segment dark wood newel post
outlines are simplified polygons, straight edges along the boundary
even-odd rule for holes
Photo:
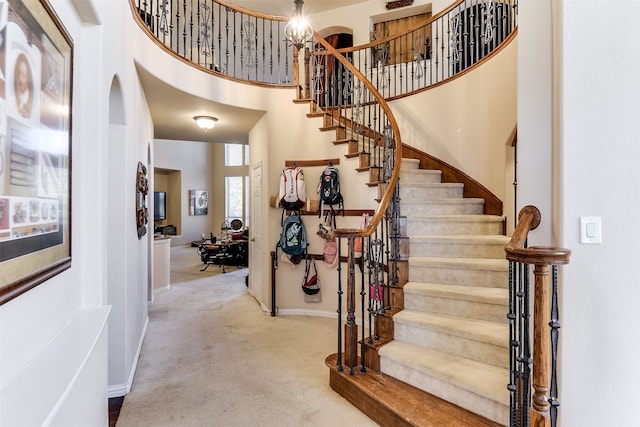
[[[529,416],[528,425],[535,427],[551,427],[555,424],[556,412],[551,410],[557,406],[557,386],[555,377],[557,350],[557,330],[559,326],[557,315],[557,299],[556,280],[557,266],[569,264],[571,251],[564,248],[537,246],[539,247],[526,247],[529,232],[539,226],[541,218],[539,210],[534,206],[526,206],[520,211],[517,224],[510,241],[505,247],[506,257],[509,261],[534,266],[533,325],[533,345],[531,365],[531,395],[522,392],[520,396],[531,397],[531,402],[516,402],[515,405],[525,408]],[[552,343],[552,334],[556,335]],[[528,386],[529,377],[525,382]],[[515,410],[512,402],[512,412]],[[512,371],[516,370],[512,364]]]
[[[547,427],[551,425],[550,412],[550,374],[551,370],[550,363],[550,335],[548,327],[550,320],[549,277],[549,266],[537,264],[534,269],[534,297],[533,372],[532,380],[533,390],[531,414],[531,425],[537,427]]]
[[[345,326],[345,350],[346,354],[345,361],[346,365],[350,368],[350,374],[354,373],[353,368],[358,365],[357,350],[358,327],[356,323],[355,311],[356,297],[355,269],[354,256],[354,237],[348,237],[348,251],[347,264],[348,268],[347,287],[347,320]]]
[[[294,46],[293,49],[293,54],[292,77],[293,83],[296,88],[296,95],[297,99],[302,99],[302,88],[300,84],[300,79],[299,58],[298,60],[299,54],[299,49]]]
[[[310,68],[310,60],[311,54],[309,49],[305,47],[304,52],[304,67],[305,72],[304,87],[304,98],[311,98],[312,96],[310,93],[310,78],[312,71]]]

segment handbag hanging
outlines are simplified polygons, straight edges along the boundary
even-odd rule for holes
[[[302,288],[306,295],[312,295],[317,294],[320,290],[320,282],[318,277],[316,268],[315,259],[311,256],[311,260],[307,259],[305,274],[303,281]]]

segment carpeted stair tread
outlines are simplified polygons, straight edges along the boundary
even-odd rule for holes
[[[418,185],[422,183],[441,183],[442,172],[439,170],[413,169],[409,169],[405,170],[401,170],[400,175],[400,179],[403,185],[415,184]]]
[[[486,303],[500,305],[508,305],[508,289],[502,288],[493,288],[440,284],[417,282],[408,282],[403,287],[403,291],[406,296],[413,295],[421,295],[434,296],[453,299]]]
[[[408,170],[418,169],[420,164],[420,160],[419,159],[407,158],[402,158],[401,163],[401,171]]]
[[[432,267],[478,270],[504,272],[508,272],[508,261],[504,259],[464,258],[449,258],[427,257],[410,257],[409,261],[413,266],[422,267]]]
[[[409,213],[413,216],[417,216],[455,214],[482,215],[484,212],[484,200],[480,198],[469,198],[453,197],[455,198],[430,199],[419,201],[406,198],[402,201],[402,211]]]
[[[417,218],[425,220],[429,220],[447,222],[471,221],[476,222],[503,222],[504,220],[503,216],[493,215],[477,215],[473,214],[469,215],[465,214],[452,215],[446,214],[448,215],[427,215],[418,217],[410,215],[407,215],[408,218]]]
[[[401,191],[407,188],[429,189],[430,188],[452,188],[459,189],[464,188],[464,184],[458,183],[453,183],[431,182],[403,182],[402,184]]]
[[[505,254],[504,247],[510,241],[507,236],[487,234],[437,235],[419,235],[411,236],[410,241],[410,249],[409,253],[413,256],[440,257],[465,258],[503,258]]]
[[[509,378],[509,370],[481,363],[465,358],[443,353],[408,343],[393,341],[380,349],[381,358],[386,359],[406,367],[414,371],[438,378],[456,386],[465,389],[503,405],[509,406],[509,395],[507,389]],[[382,363],[382,371],[385,372],[385,360]]]
[[[487,245],[498,244],[506,245],[510,241],[510,237],[499,235],[417,235],[411,237],[411,242],[422,243],[430,243],[434,244],[443,243],[472,244],[478,243]]]
[[[508,324],[503,324],[475,319],[471,320],[457,317],[405,309],[394,316],[394,322],[398,324],[404,324],[440,332],[476,341],[504,347],[507,352],[508,342]]]
[[[448,236],[503,235],[504,223],[504,219],[502,216],[490,215],[478,215],[474,214],[468,215],[461,214],[457,215],[427,215],[425,211],[416,210],[416,212],[411,212],[406,217],[406,234],[411,238],[415,236],[433,236],[437,235]]]

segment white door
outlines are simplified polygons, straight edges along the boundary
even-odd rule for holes
[[[250,290],[256,299],[264,305],[262,282],[263,275],[262,270],[263,260],[263,256],[261,240],[263,218],[261,213],[262,207],[262,161],[254,165],[252,172],[251,205],[251,211],[250,228],[251,232],[250,255]]]

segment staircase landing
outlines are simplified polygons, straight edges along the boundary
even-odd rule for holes
[[[463,427],[497,427],[501,425],[471,412],[382,373],[376,372],[370,369],[363,373],[356,369],[355,375],[350,375],[348,368],[339,373],[336,366],[337,353],[327,357],[325,361],[330,370],[330,385],[332,389],[342,396],[381,426],[444,427],[448,426]]]

